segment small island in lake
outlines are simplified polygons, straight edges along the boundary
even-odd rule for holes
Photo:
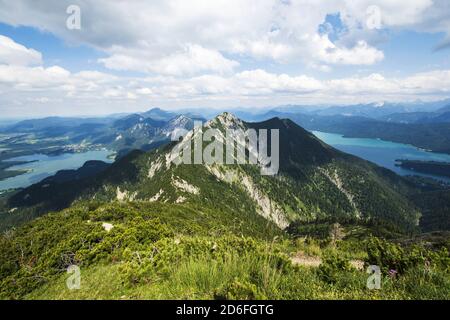
[[[430,161],[414,160],[410,160],[398,159],[396,165],[403,168],[416,171],[418,172],[436,175],[450,177],[450,163],[446,162]]]

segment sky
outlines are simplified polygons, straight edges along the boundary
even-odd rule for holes
[[[216,108],[242,107],[251,109],[289,104],[300,105],[343,105],[363,103],[426,101],[450,98],[450,0],[223,0],[172,0],[158,1],[58,0],[0,0],[0,119],[57,115],[95,115],[142,111],[155,107],[173,109],[193,107]]]

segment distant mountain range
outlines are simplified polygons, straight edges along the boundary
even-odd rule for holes
[[[261,121],[273,117],[288,118],[307,129],[343,134],[350,137],[377,138],[414,145],[429,150],[448,153],[450,149],[450,99],[434,102],[396,103],[375,103],[344,106],[313,106],[291,105],[251,110],[244,108],[232,109],[239,118],[248,121]],[[216,109],[191,108],[176,112],[166,111],[159,108],[153,108],[146,112],[93,118],[55,117],[22,121],[0,128],[1,133],[22,133],[33,134],[33,138],[43,139],[48,138],[65,138],[67,143],[82,144],[97,144],[124,154],[133,149],[149,150],[168,141],[168,135],[177,127],[191,129],[195,120],[202,121],[212,118],[220,112]]]
[[[423,123],[450,123],[450,104],[448,106],[441,108],[436,111],[432,112],[419,112],[399,113],[395,113],[382,117],[381,119],[388,122],[403,123],[409,124],[410,123],[414,123],[418,124]]]
[[[416,105],[384,104],[376,104],[334,107],[314,109],[294,106],[279,107],[260,114],[241,114],[246,121],[260,121],[274,117],[290,119],[306,129],[310,130],[341,134],[347,137],[370,138],[375,138],[413,145],[420,148],[437,152],[450,153],[450,101],[446,100],[438,103],[421,103]],[[419,111],[409,112],[413,110],[429,110],[427,111]]]
[[[290,119],[306,129],[341,134],[348,137],[375,138],[413,145],[420,148],[437,152],[450,153],[450,99],[432,102],[394,103],[389,102],[351,105],[347,106],[320,106],[288,105],[249,111],[244,109],[238,109],[236,113],[241,119],[248,121],[261,121],[275,117]]]
[[[170,141],[170,135],[176,129],[184,129],[188,130],[192,129],[195,121],[205,122],[205,119],[191,114],[178,114],[162,110],[157,107],[146,112],[119,116],[112,116],[93,118],[77,118],[51,117],[40,119],[25,120],[6,127],[0,130],[1,133],[8,134],[18,133],[31,135],[32,139],[39,139],[58,138],[63,139],[65,144],[98,145],[118,152],[122,154],[134,149],[148,150]]]
[[[393,103],[387,102],[360,104],[345,106],[321,106],[317,107],[307,106],[285,106],[274,108],[272,109],[276,111],[292,113],[303,113],[327,116],[339,115],[346,116],[355,116],[376,119],[382,119],[387,116],[393,114],[400,114],[420,112],[434,112],[450,106],[450,99],[432,102]]]

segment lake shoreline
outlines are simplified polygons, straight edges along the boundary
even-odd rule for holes
[[[61,170],[73,170],[82,167],[87,161],[94,160],[99,160],[108,163],[114,162],[111,156],[114,152],[110,150],[103,149],[99,150],[82,152],[72,152],[55,155],[50,155],[39,153],[11,158],[6,161],[1,161],[0,164],[8,164],[7,166],[4,165],[5,172],[18,171],[21,173],[4,179],[0,179],[0,191],[27,187],[44,179],[52,175]],[[10,166],[7,161],[13,162]]]
[[[428,174],[449,177],[450,179],[450,162],[426,161],[419,160],[397,159],[397,165],[403,168]]]
[[[429,161],[446,162],[450,163],[450,155],[445,153],[438,153],[422,149],[412,145],[372,138],[365,138],[347,137],[342,134],[317,131],[311,131],[315,136],[321,140],[339,150],[356,156],[388,169],[402,176],[413,175],[430,178],[446,183],[450,182],[450,177],[420,172],[398,166],[396,160],[401,159],[406,159],[412,161]]]

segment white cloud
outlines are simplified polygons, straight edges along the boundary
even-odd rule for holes
[[[425,94],[432,92],[443,93],[450,93],[450,70],[434,70],[436,71],[425,72],[413,75],[406,78],[402,83],[403,88],[409,90],[418,94],[422,93]]]
[[[281,97],[287,97],[294,103],[302,103],[302,101],[311,101],[332,104],[337,102],[350,103],[356,99],[361,102],[389,100],[394,101],[422,99],[432,99],[443,98],[449,96],[450,80],[450,70],[442,70],[420,73],[405,78],[387,78],[381,74],[375,73],[365,76],[356,76],[322,81],[305,75],[293,76],[269,73],[263,70],[244,71],[228,77],[213,75],[200,76],[187,79],[167,78],[147,78],[142,85],[143,89],[137,90],[137,94],[153,99],[175,99],[187,102],[191,100],[202,100],[206,102],[216,99],[223,99],[231,102],[243,99],[266,99],[276,101]]]
[[[17,88],[33,90],[57,86],[65,82],[70,74],[70,72],[60,67],[56,66],[45,68],[40,66],[38,67],[31,67],[11,65],[0,65],[0,84],[10,84]]]
[[[147,55],[145,50],[138,54],[117,53],[107,58],[100,59],[99,61],[104,64],[107,68],[115,70],[121,70],[144,71],[157,74],[181,76],[184,75],[192,75],[207,72],[215,72],[221,74],[232,72],[234,68],[238,66],[238,62],[227,59],[220,53],[214,50],[206,49],[198,45],[192,45],[188,44],[182,51],[174,53],[168,56],[155,58]]]
[[[232,102],[243,100],[267,100],[286,99],[299,102],[304,100],[325,103],[363,99],[371,101],[447,97],[450,93],[450,70],[439,70],[424,72],[401,78],[389,78],[377,73],[364,76],[356,76],[327,80],[321,80],[305,75],[276,74],[261,69],[245,70],[233,74],[234,63],[219,54],[193,45],[186,50],[187,55],[173,55],[166,57],[173,68],[171,71],[157,69],[164,67],[166,63],[152,65],[151,70],[158,74],[168,74],[144,78],[134,77],[120,77],[97,71],[84,71],[73,73],[59,66],[50,67],[19,65],[14,62],[7,64],[0,64],[0,91],[4,92],[1,102],[6,105],[15,105],[19,102],[47,104],[64,102],[87,106],[95,102],[99,108],[106,107],[113,101],[125,101],[131,104],[146,103],[150,101],[201,101],[208,102],[221,100]],[[371,49],[363,42],[347,51],[335,47],[326,38],[318,37],[315,41],[317,48],[317,54],[323,62],[345,63],[346,59],[355,59],[360,64],[370,63],[372,60],[381,59],[380,53]],[[216,70],[215,74],[198,74],[198,68],[203,65],[202,71]],[[26,48],[14,42],[14,47]]]
[[[317,48],[316,52],[321,61],[330,64],[360,65],[371,65],[382,60],[384,56],[383,52],[371,47],[364,41],[359,41],[353,48],[339,48],[328,39],[328,37],[315,35],[313,42]]]
[[[233,78],[234,82],[246,92],[250,95],[255,94],[262,90],[269,93],[275,93],[277,92],[286,93],[290,92],[295,93],[302,93],[316,91],[323,88],[323,86],[320,81],[303,75],[294,77],[284,74],[278,75],[267,72],[263,70],[254,70],[250,71],[246,71],[236,74]]]
[[[311,0],[225,0],[207,1],[199,0],[145,1],[141,0],[133,1],[84,0],[78,3],[81,8],[81,30],[74,31],[66,28],[65,23],[67,16],[64,11],[73,0],[41,0],[37,6],[33,0],[18,0],[13,1],[0,1],[0,21],[14,25],[27,25],[51,32],[71,43],[86,44],[101,50],[108,55],[99,61],[110,69],[139,71],[169,75],[192,75],[204,73],[227,73],[237,66],[237,62],[227,58],[231,54],[237,54],[254,59],[268,59],[283,63],[300,60],[306,65],[327,68],[326,64],[361,65],[375,64],[383,59],[383,53],[375,47],[380,34],[367,27],[368,14],[367,7],[376,6],[380,11],[381,27],[397,30],[407,29],[423,32],[443,32],[450,36],[450,3],[446,0],[418,0],[402,1],[380,0]],[[318,30],[328,14],[339,13],[344,27],[337,41],[332,42],[327,34],[319,34]],[[445,47],[450,42],[446,41],[438,45]]]
[[[5,36],[0,35],[0,64],[15,65],[25,66],[28,65],[38,65],[42,63],[42,57],[41,53],[33,49],[29,49],[22,45],[17,43],[13,40]]]
[[[404,2],[383,0],[352,1],[322,0],[313,1],[299,0],[280,1],[276,0],[223,0],[211,1],[193,0],[187,2],[183,0],[163,1],[135,1],[131,2],[98,0],[87,0],[80,3],[82,18],[81,30],[74,32],[65,28],[65,8],[74,1],[68,0],[54,1],[42,0],[38,6],[31,0],[0,1],[0,21],[14,25],[27,25],[52,32],[69,42],[87,44],[105,52],[108,56],[100,61],[110,68],[116,70],[128,70],[175,75],[190,75],[206,72],[227,73],[238,64],[234,61],[224,57],[232,53],[257,59],[267,58],[277,62],[302,61],[306,64],[374,64],[383,58],[382,53],[371,44],[369,35],[373,32],[365,27],[367,6],[374,5],[381,7],[383,25],[398,28],[407,27],[413,29],[420,26],[428,30],[448,32],[448,14],[441,13],[435,6],[430,6],[430,0],[417,0]],[[327,35],[318,33],[319,25],[324,23],[326,15],[340,12],[347,31],[342,37],[349,39],[356,33],[362,38],[351,41],[341,41],[331,42]],[[429,16],[435,19],[433,29]],[[446,6],[445,2],[439,1],[438,6]]]
[[[149,95],[153,94],[153,91],[149,88],[147,88],[143,87],[145,88],[140,88],[136,90],[136,93],[142,95]]]
[[[377,73],[364,76],[356,76],[326,80],[321,80],[304,75],[292,76],[285,74],[270,73],[261,69],[243,71],[232,75],[204,75],[187,78],[172,77],[122,78],[102,73],[87,71],[72,73],[57,66],[46,68],[40,67],[0,66],[0,90],[4,93],[0,97],[1,112],[16,114],[21,110],[18,106],[22,104],[24,108],[45,108],[55,112],[86,113],[106,113],[130,111],[138,109],[145,109],[149,105],[174,106],[185,106],[194,103],[199,106],[218,106],[217,102],[228,105],[276,105],[284,103],[320,103],[325,104],[379,101],[398,101],[422,99],[429,100],[448,97],[450,93],[450,70],[438,70],[420,73],[401,78],[388,77]],[[63,102],[64,110],[59,109]]]
[[[0,21],[15,26],[31,26],[54,34],[69,43],[88,45],[102,52],[106,56],[97,61],[108,69],[144,72],[146,78],[117,76],[97,71],[72,72],[58,66],[43,67],[41,53],[0,35],[0,108],[15,108],[20,104],[44,102],[63,104],[70,109],[82,108],[88,112],[110,112],[117,102],[117,111],[123,111],[124,106],[137,107],[149,104],[171,105],[194,102],[205,105],[213,103],[246,104],[270,104],[316,102],[323,103],[412,99],[435,99],[449,95],[450,77],[448,70],[436,70],[397,78],[377,73],[337,78],[329,71],[342,69],[346,65],[374,65],[384,59],[384,52],[377,46],[384,29],[396,31],[443,32],[450,38],[450,2],[446,0],[418,0],[402,1],[380,0],[285,0],[219,0],[213,1],[191,0],[152,1],[64,0],[57,1],[45,0],[38,1],[24,0],[9,1],[0,0]],[[290,63],[312,69],[328,72],[325,80],[292,71],[288,74],[272,72],[263,69],[277,70],[280,65],[286,70]],[[67,30],[66,25],[66,7],[78,3],[81,8],[81,30]],[[328,26],[328,33],[319,32],[319,26],[323,24],[327,15],[339,13],[343,25],[336,40],[331,35],[332,30]],[[368,29],[366,9],[372,5],[378,6],[381,13],[381,31]],[[443,48],[450,42],[440,43]]]

